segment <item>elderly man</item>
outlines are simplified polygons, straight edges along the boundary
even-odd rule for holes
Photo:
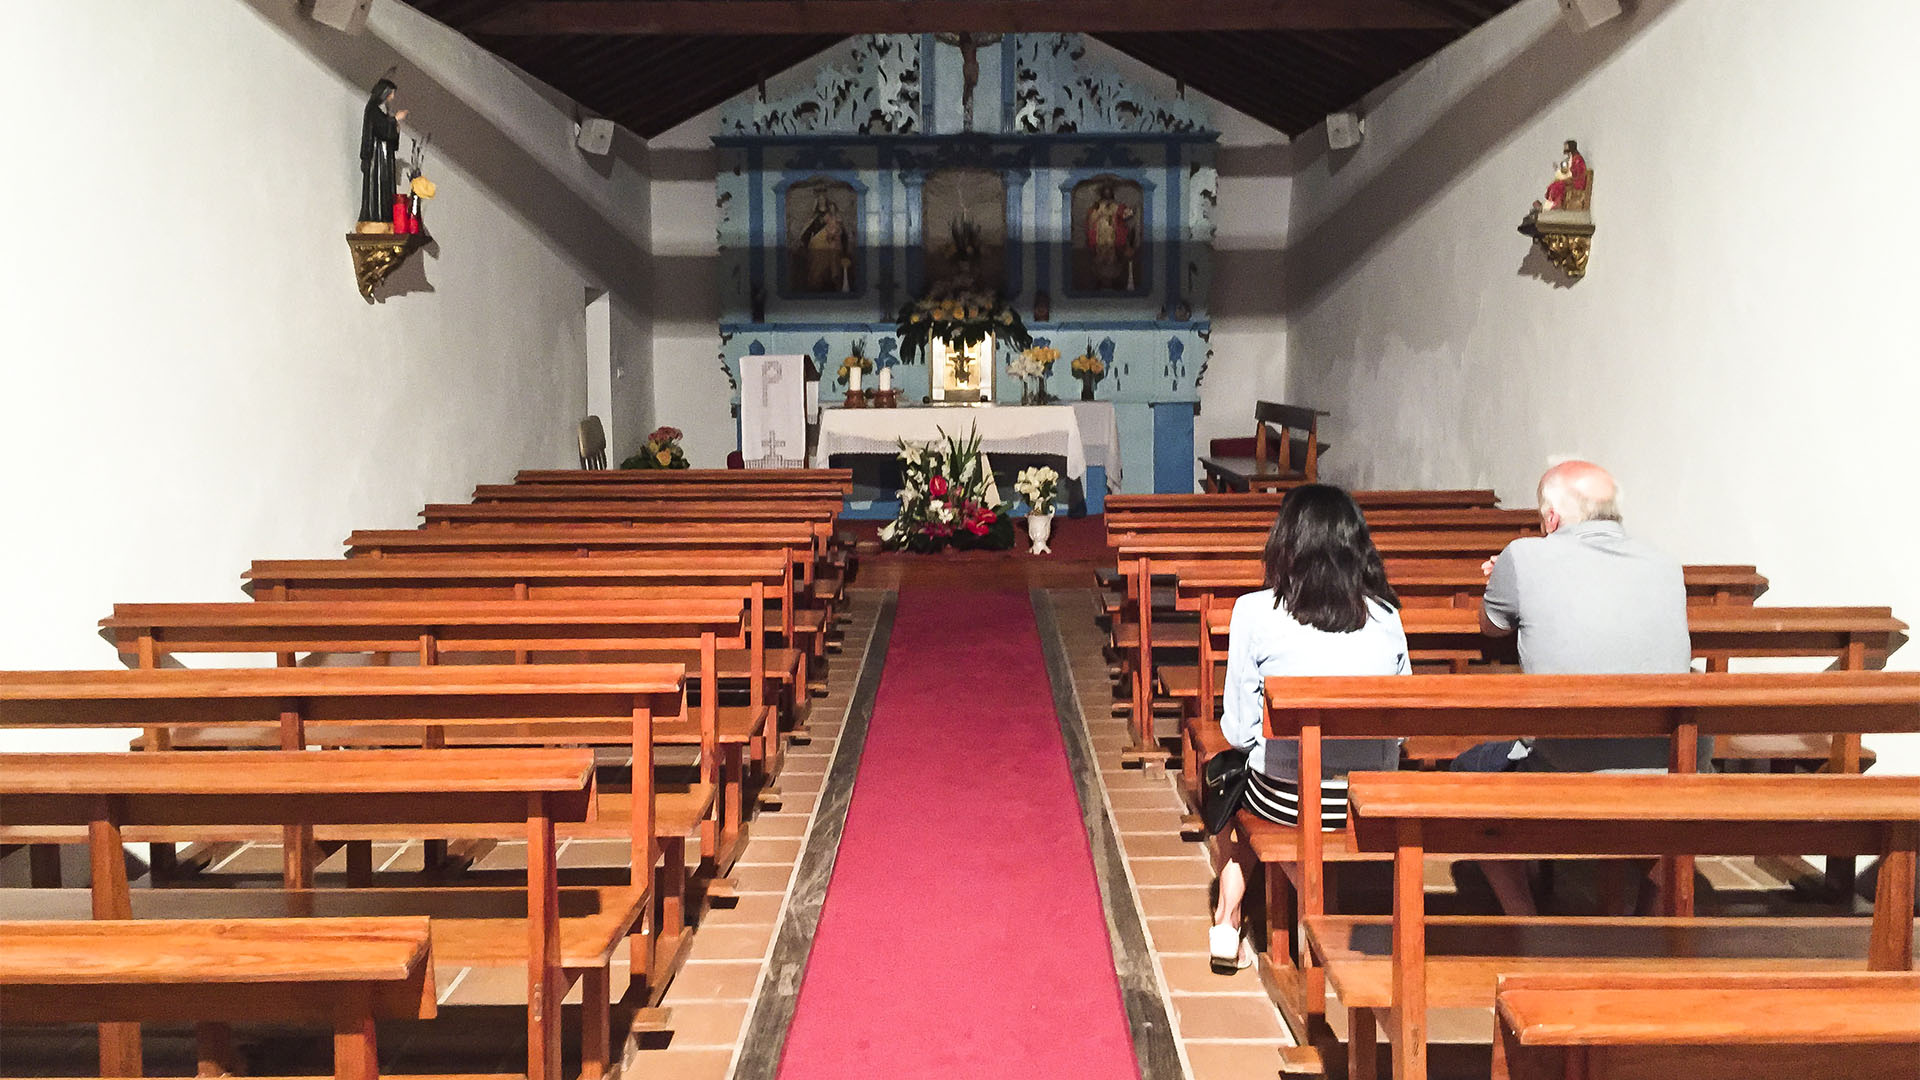
[[[1682,568],[1678,562],[1623,531],[1617,483],[1604,469],[1590,462],[1575,460],[1554,465],[1540,478],[1537,494],[1544,535],[1518,539],[1483,567],[1489,574],[1480,616],[1483,632],[1497,636],[1517,633],[1522,670],[1531,674],[1680,673],[1690,670],[1691,654]],[[1459,756],[1452,767],[1460,771],[1553,771],[1666,770],[1669,744],[1659,739],[1542,739],[1483,744]],[[1487,865],[1488,875],[1507,910],[1523,914],[1532,907],[1518,865],[1508,863]],[[1705,768],[1710,742],[1701,740],[1701,766]]]

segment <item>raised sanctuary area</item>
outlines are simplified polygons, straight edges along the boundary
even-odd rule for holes
[[[1920,170],[1907,59],[1920,8],[1898,0],[294,0],[62,0],[0,14],[0,130],[15,149],[0,440],[11,466],[0,643],[0,1075],[691,1080],[1126,1078],[1920,1080],[1920,679],[1907,638],[1920,601],[1913,427],[1920,359],[1904,324],[1920,269],[1877,223],[1880,188]]]

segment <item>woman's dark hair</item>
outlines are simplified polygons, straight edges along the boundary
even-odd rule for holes
[[[1361,510],[1349,494],[1336,486],[1308,483],[1292,490],[1284,497],[1264,549],[1265,585],[1275,591],[1276,607],[1283,606],[1297,621],[1325,632],[1343,633],[1362,629],[1368,620],[1367,599],[1373,599],[1395,610],[1401,605],[1390,585]]]

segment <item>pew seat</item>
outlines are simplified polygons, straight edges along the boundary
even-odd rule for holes
[[[1871,928],[1869,919],[1842,917],[1749,917],[1715,918],[1653,916],[1618,918],[1583,917],[1427,916],[1426,997],[1428,1007],[1492,1008],[1497,975],[1526,970],[1563,970],[1575,966],[1613,971],[1671,970],[1679,966],[1720,971],[1817,970],[1865,971]],[[1392,916],[1319,915],[1307,917],[1308,941],[1344,1008],[1387,1009],[1392,1003]]]
[[[1818,1075],[1909,1080],[1920,1067],[1920,975],[1912,972],[1852,972],[1730,973],[1702,970],[1627,973],[1586,967],[1564,972],[1504,975],[1498,981],[1496,1014],[1500,1026],[1493,1067],[1494,1080],[1559,1078],[1572,1075],[1618,1080],[1686,1075],[1696,1080],[1790,1078]]]
[[[525,889],[476,885],[420,888],[317,889],[311,890],[196,888],[136,889],[128,893],[134,921],[205,922],[237,921],[244,926],[264,920],[287,920],[292,912],[300,912],[293,926],[311,918],[356,920],[427,916],[434,956],[440,963],[461,966],[520,966],[526,963],[528,935]],[[559,897],[559,957],[561,967],[573,973],[606,967],[647,906],[649,891],[625,886],[560,888]],[[0,889],[0,917],[44,921],[84,921],[92,918],[90,891],[84,888]]]
[[[333,1031],[334,1076],[343,1080],[371,1080],[378,1075],[375,1020],[430,1018],[437,1013],[427,919],[348,919],[218,922],[0,922],[0,1014],[8,1025],[190,1021],[223,1029],[229,1022],[278,1021],[326,1027]],[[100,1063],[139,1074],[138,1057]]]

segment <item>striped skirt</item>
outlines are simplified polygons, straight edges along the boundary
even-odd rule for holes
[[[1244,806],[1267,821],[1290,826],[1298,824],[1298,790],[1293,782],[1275,779],[1258,772],[1249,771]],[[1321,788],[1321,822],[1323,830],[1345,829],[1347,818],[1348,783],[1345,777],[1323,781]]]

